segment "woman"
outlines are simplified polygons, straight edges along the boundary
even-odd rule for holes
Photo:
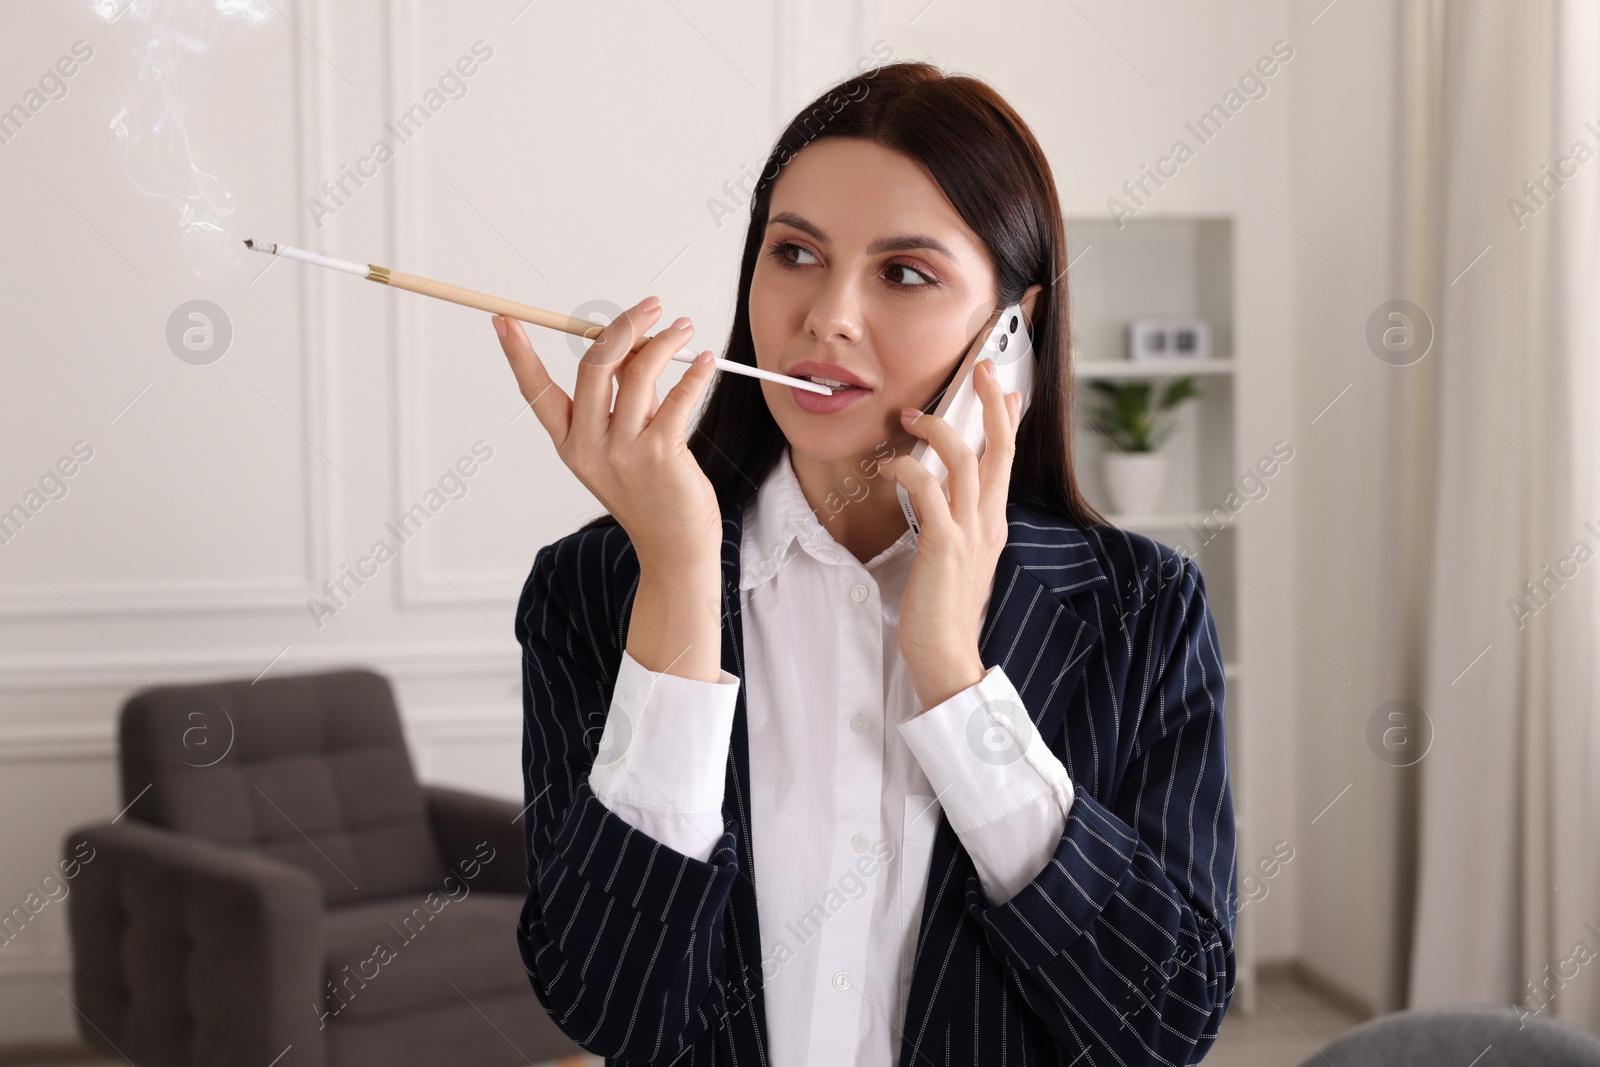
[[[1225,754],[1222,660],[1199,569],[1169,547],[1110,525],[1085,502],[1072,475],[1065,236],[1050,168],[1022,119],[984,83],[918,63],[893,63],[851,78],[803,110],[780,137],[754,194],[727,359],[853,385],[828,404],[777,383],[727,375],[712,389],[708,350],[660,401],[654,383],[694,330],[681,318],[629,355],[663,313],[650,297],[611,322],[582,359],[572,399],[553,383],[518,323],[494,322],[519,386],[569,466],[609,513],[539,551],[517,607],[516,633],[523,649],[528,892],[518,940],[536,996],[568,1035],[609,1062],[708,1064],[1195,1063],[1211,1045],[1234,988],[1235,836]],[[951,426],[928,414],[991,312],[1019,301],[1031,320],[1038,370],[1028,414],[979,366],[987,445],[979,462]],[[948,493],[907,453],[926,439],[950,468]],[[895,485],[907,487],[923,530],[909,531]],[[688,415],[711,389],[691,434]]]

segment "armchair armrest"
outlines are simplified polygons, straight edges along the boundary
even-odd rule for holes
[[[327,1061],[320,1014],[325,950],[322,888],[307,871],[263,855],[131,820],[76,828],[66,836],[63,853],[79,864],[67,904],[74,967],[73,980],[83,1037],[91,1045],[140,1062],[182,1062],[216,1064],[267,1064],[293,1045],[295,1063],[321,1066]]]
[[[526,873],[520,826],[516,822],[521,809],[517,803],[441,786],[424,784],[422,788],[429,810],[432,824],[446,868],[456,877],[467,879],[470,888],[525,896],[526,891]]]

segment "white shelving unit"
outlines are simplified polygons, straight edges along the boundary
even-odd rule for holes
[[[1202,570],[1222,649],[1227,693],[1225,715],[1241,875],[1256,852],[1249,813],[1251,797],[1247,758],[1251,718],[1242,684],[1251,655],[1243,645],[1239,617],[1244,589],[1239,557],[1239,525],[1248,519],[1248,508],[1235,515],[1223,503],[1243,468],[1235,406],[1244,365],[1233,357],[1235,311],[1232,219],[1220,217],[1167,218],[1124,221],[1081,220],[1068,224],[1068,255],[1074,262],[1069,279],[1078,411],[1075,450],[1079,478],[1090,501],[1116,524],[1169,544],[1195,559]],[[1177,429],[1160,450],[1169,457],[1170,477],[1162,508],[1153,514],[1112,514],[1100,470],[1104,444],[1087,426],[1087,413],[1097,401],[1084,385],[1093,380],[1164,380],[1188,375],[1196,377],[1200,395],[1177,410]],[[1127,320],[1151,315],[1202,315],[1210,321],[1213,350],[1211,359],[1175,358],[1133,361],[1126,357]],[[1251,908],[1239,912],[1236,934],[1236,1006],[1249,1015],[1255,1010],[1256,953],[1251,931]]]

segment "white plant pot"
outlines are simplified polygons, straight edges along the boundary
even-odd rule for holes
[[[1160,511],[1165,499],[1168,464],[1167,457],[1157,452],[1129,453],[1112,450],[1103,454],[1103,479],[1110,498],[1112,509],[1119,514],[1135,514],[1144,515]]]

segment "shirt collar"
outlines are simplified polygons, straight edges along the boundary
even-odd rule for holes
[[[745,516],[740,559],[740,590],[749,589],[771,579],[786,560],[794,554],[797,544],[821,563],[862,566],[848,550],[844,549],[822,525],[805,497],[792,466],[790,448],[786,445],[780,458],[761,485]],[[915,533],[908,528],[901,537],[866,564],[869,569],[914,547]]]

